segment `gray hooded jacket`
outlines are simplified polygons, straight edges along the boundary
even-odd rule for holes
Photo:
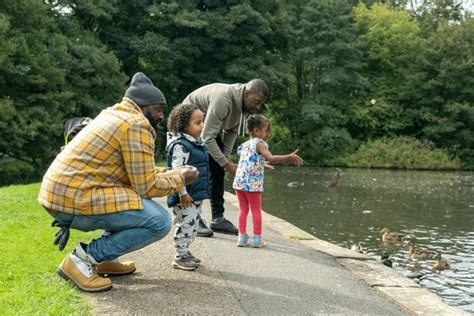
[[[208,147],[209,153],[220,166],[223,166],[229,162],[228,158],[234,145],[239,129],[239,125],[242,119],[243,113],[243,95],[246,84],[228,84],[214,83],[202,87],[194,91],[186,97],[183,103],[190,103],[198,106],[201,111],[205,113],[205,119],[204,126],[201,137],[203,141]],[[222,131],[224,147],[222,152],[217,145],[216,139]]]

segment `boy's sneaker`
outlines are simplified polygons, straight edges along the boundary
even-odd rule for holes
[[[110,279],[101,277],[97,274],[95,266],[97,263],[91,256],[87,254],[82,245],[80,244],[69,254],[64,258],[57,270],[58,274],[65,279],[74,282],[79,289],[88,292],[96,292],[109,290],[112,286],[112,283]]]
[[[201,262],[201,260],[192,255],[190,251],[188,250],[187,254],[191,259],[192,260],[198,264],[198,266]]]
[[[247,247],[248,245],[248,234],[241,234],[243,235],[239,235],[237,245],[237,247]]]
[[[211,222],[210,227],[214,232],[218,232],[226,234],[234,235],[238,235],[238,229],[229,221],[223,217],[221,218],[215,219]]]
[[[202,219],[200,219],[198,225],[197,232],[197,236],[200,237],[212,237],[213,235],[213,231],[209,228],[207,226],[204,220]]]
[[[172,266],[177,269],[180,269],[190,271],[196,270],[198,268],[199,264],[192,260],[191,256],[187,255],[185,256],[175,257],[173,261]]]

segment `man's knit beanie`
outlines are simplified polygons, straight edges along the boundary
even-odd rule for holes
[[[143,107],[148,105],[161,104],[166,104],[166,100],[163,94],[144,73],[139,72],[134,75],[132,79],[129,88],[125,91],[125,96],[133,100],[138,106]]]

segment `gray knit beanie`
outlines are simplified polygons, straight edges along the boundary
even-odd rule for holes
[[[131,81],[130,86],[125,92],[125,96],[133,100],[137,105],[141,107],[149,105],[158,104],[166,104],[166,100],[164,95],[158,88],[154,86],[151,80],[142,72],[137,72],[133,77]]]

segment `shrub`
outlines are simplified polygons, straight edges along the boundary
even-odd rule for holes
[[[401,136],[398,138],[383,138],[375,140],[371,140],[361,145],[355,153],[345,158],[344,161],[346,165],[352,167],[410,169],[428,169],[433,170],[456,169],[460,169],[462,164],[459,158],[450,156],[446,151],[434,147],[433,143],[425,140],[419,140],[415,138]]]
[[[0,163],[0,186],[3,186],[15,184],[25,184],[39,181],[41,178],[31,164],[24,162],[15,160],[11,160],[7,161],[3,159]]]

